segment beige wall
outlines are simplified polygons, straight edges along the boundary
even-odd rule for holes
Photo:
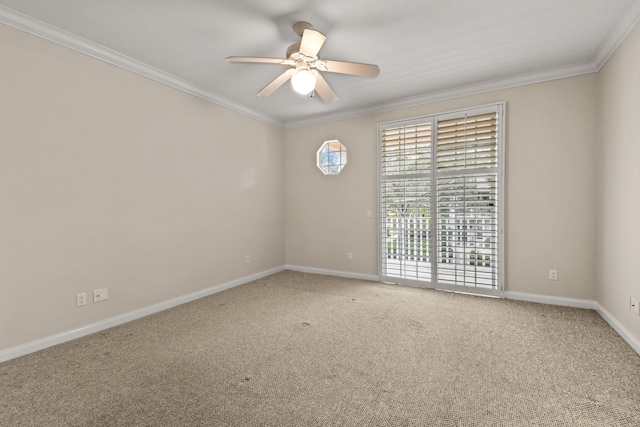
[[[0,25],[0,190],[1,200],[0,246],[0,350],[97,322],[114,316],[284,265],[284,200],[283,131],[57,45]],[[75,294],[108,286],[110,300],[76,309]],[[251,264],[245,264],[245,255],[251,255]]]
[[[640,87],[640,26],[636,26],[599,74],[599,110],[600,124],[599,128],[598,221],[598,251],[597,300],[633,337],[636,342],[640,342],[640,318],[628,310],[629,295],[640,299]]]
[[[637,219],[640,213],[639,125],[636,117],[639,109],[640,30],[636,28],[601,73],[531,85],[284,131],[67,49],[0,25],[0,194],[3,198],[0,234],[0,351],[283,265],[369,276],[377,275],[377,123],[500,102],[507,104],[506,249],[506,286],[508,291],[597,301],[640,341],[639,321],[627,309],[628,295],[640,296],[640,274],[632,267],[640,254]],[[340,175],[326,177],[315,167],[315,151],[328,139],[339,139],[348,147],[349,163]],[[76,309],[74,294],[108,286],[110,300]],[[558,269],[559,281],[551,282],[546,277],[550,268]]]
[[[377,276],[377,223],[376,216],[377,178],[376,123],[368,116],[285,131],[285,193],[287,222],[286,227],[286,257],[287,265]],[[346,147],[348,163],[339,175],[325,176],[316,165],[316,152],[325,140],[339,139]],[[353,261],[347,261],[347,252],[353,253]],[[367,210],[373,210],[373,217],[367,218]]]
[[[505,101],[507,105],[506,244],[506,287],[508,291],[590,300],[595,300],[595,262],[597,118],[597,76],[594,74],[498,91],[394,111],[289,130],[285,132],[286,243],[287,263],[293,266],[350,272],[371,275],[377,274],[377,123]],[[324,176],[315,166],[315,152],[327,139],[340,139],[348,148],[348,164],[338,176]],[[548,280],[548,269],[558,269],[558,282]],[[367,209],[374,210],[374,219],[366,218]],[[347,252],[353,252],[353,261],[347,261]]]

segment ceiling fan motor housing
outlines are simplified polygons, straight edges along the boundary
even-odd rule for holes
[[[313,26],[309,23],[304,21],[300,21],[293,25],[293,28],[297,35],[298,34],[301,38],[305,29],[313,29]]]
[[[300,42],[296,43],[295,43],[290,46],[289,47],[286,52],[286,58],[291,58],[292,55],[296,53],[299,53],[300,47]]]

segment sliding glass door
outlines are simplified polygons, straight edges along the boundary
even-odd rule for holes
[[[502,224],[503,188],[503,104],[379,125],[380,276],[383,281],[420,286],[493,295],[499,295],[503,287],[503,228]]]

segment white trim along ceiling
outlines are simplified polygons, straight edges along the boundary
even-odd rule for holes
[[[68,0],[0,0],[0,23],[10,26],[101,60],[243,114],[285,129],[395,109],[501,89],[597,72],[640,20],[640,0],[488,0],[481,2],[462,0],[417,2],[410,0],[386,2],[324,0],[310,4],[302,0],[275,2],[221,0],[216,2],[155,0],[93,0],[87,3]],[[267,64],[229,64],[224,59],[229,56],[284,57],[287,47],[297,40],[291,25],[305,20],[328,37],[319,54],[320,58],[377,64],[381,74],[373,79],[336,74],[325,76],[339,99],[330,104],[294,94],[290,88],[281,88],[267,98],[257,98],[256,93],[282,71],[282,66]]]

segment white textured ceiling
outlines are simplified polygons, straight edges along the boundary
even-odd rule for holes
[[[640,18],[640,0],[477,0],[283,0],[267,2],[258,0],[0,0],[0,22],[19,28],[90,54],[210,100],[278,125],[289,127],[504,87],[597,71]],[[299,39],[291,27],[296,21],[308,21],[328,38],[319,54],[320,58],[378,64],[381,71],[377,78],[369,78],[323,73],[339,99],[331,104],[295,94],[287,83],[268,98],[258,98],[256,93],[285,69],[279,65],[226,63],[227,56],[284,57],[287,47]]]

